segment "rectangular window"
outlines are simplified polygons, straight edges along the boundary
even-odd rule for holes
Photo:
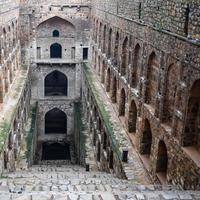
[[[72,47],[71,52],[71,59],[75,59],[75,47]]]
[[[41,47],[37,47],[37,59],[41,59]]]
[[[83,60],[88,60],[88,48],[83,48]]]
[[[141,19],[142,6],[141,1],[139,4],[139,12],[138,10],[139,19]]]

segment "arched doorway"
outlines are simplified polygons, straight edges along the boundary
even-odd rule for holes
[[[113,77],[112,83],[111,96],[112,103],[116,103],[117,101],[117,81],[116,77]]]
[[[111,56],[112,42],[112,30],[110,27],[109,33],[108,46],[108,58],[112,57]]]
[[[113,169],[114,159],[113,152],[114,151],[110,150],[109,159],[109,168],[112,169]]]
[[[128,131],[131,133],[135,133],[136,131],[137,115],[137,107],[134,101],[135,100],[132,100],[129,108],[128,123]]]
[[[9,88],[9,72],[8,68],[5,68],[5,72],[4,81],[4,88],[5,86],[4,90],[6,94],[7,93]]]
[[[59,109],[58,108],[54,108],[46,113],[45,118],[45,134],[66,134],[67,132],[67,117],[65,113]]]
[[[180,72],[179,67],[173,64],[168,67],[166,79],[166,88],[164,97],[163,110],[163,122],[171,126],[172,125],[174,110],[175,99],[176,97],[177,87],[180,80],[179,81]]]
[[[138,44],[135,46],[133,58],[133,63],[131,73],[131,87],[135,88],[136,86],[137,88],[138,80],[139,73],[138,70],[139,72],[139,68],[138,64],[139,66],[140,52],[140,45]]]
[[[158,78],[158,70],[159,72],[158,63],[157,57],[155,53],[156,52],[152,52],[150,56],[149,57],[147,71],[147,77],[148,83],[146,89],[145,99],[145,103],[149,104],[154,107],[155,107],[155,102],[157,94]]]
[[[50,58],[62,58],[62,46],[60,44],[56,43],[55,43],[51,45],[50,48]]]
[[[102,26],[103,26],[101,22],[100,21],[99,30],[99,48],[102,49]]]
[[[128,56],[128,38],[126,37],[123,43],[122,50],[122,58],[121,71],[121,75],[124,76],[126,75],[126,71],[128,62],[127,63],[128,58],[127,60]]]
[[[8,156],[6,151],[4,151],[4,161],[3,159],[4,163],[4,169],[7,169],[8,161]]]
[[[115,39],[114,55],[114,65],[117,66],[118,65],[118,61],[119,57],[118,59],[119,55],[119,34],[117,31]],[[118,69],[119,71],[119,68]]]
[[[104,85],[105,81],[105,73],[106,65],[104,60],[102,64],[101,77],[101,83],[103,83]]]
[[[125,108],[126,100],[126,96],[124,88],[123,87],[120,94],[119,105],[119,116],[125,116]]]
[[[110,90],[110,84],[111,80],[110,75],[110,68],[107,69],[106,82],[106,91],[109,92]]]
[[[165,179],[166,179],[167,173],[168,164],[168,160],[167,149],[165,144],[164,141],[160,141],[158,147],[157,161],[156,166],[156,172]]]
[[[104,26],[103,37],[103,53],[107,52],[106,51],[106,41],[107,43],[106,38],[107,28],[105,24]]]
[[[103,149],[106,150],[107,148],[107,135],[105,131],[104,130],[103,137]]]
[[[71,160],[70,149],[70,145],[66,143],[43,143],[42,148],[42,160]]]
[[[145,122],[144,129],[141,140],[140,149],[140,153],[141,155],[145,155],[149,157],[150,157],[151,152],[152,138],[152,134],[150,124],[148,120],[146,118]]]
[[[68,81],[66,76],[62,73],[56,70],[52,72],[45,77],[45,96],[67,96],[68,90]]]
[[[186,119],[184,135],[183,140],[183,146],[192,146],[200,152],[200,111],[200,79],[196,81],[195,81],[190,91],[188,103],[187,113],[187,117]]]

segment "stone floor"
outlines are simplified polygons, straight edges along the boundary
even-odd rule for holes
[[[135,184],[131,181],[119,179],[110,174],[93,170],[89,172],[85,172],[85,168],[78,166],[68,164],[64,165],[60,164],[54,165],[56,164],[47,165],[45,162],[45,165],[32,166],[30,169],[6,174],[0,179],[0,200],[189,200],[193,199],[198,200],[200,199],[200,192],[184,191],[180,191],[170,186],[161,187],[163,186],[143,185]]]

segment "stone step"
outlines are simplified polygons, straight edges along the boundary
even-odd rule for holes
[[[54,164],[50,165],[40,165],[34,166],[27,170],[4,174],[0,180],[0,200],[148,200],[196,200],[200,200],[200,192],[184,192],[173,186],[168,186],[144,185],[140,185],[135,182],[119,179],[110,174],[104,173],[106,172],[94,171],[86,172],[84,168],[80,166],[68,165],[63,165],[57,166]]]
[[[33,193],[17,194],[0,193],[0,199],[3,200],[199,200],[200,195],[194,192],[190,194],[189,192],[158,192],[147,192],[149,193],[141,192],[135,192],[137,193],[131,192],[118,193],[102,192],[90,192],[86,193],[76,192],[78,193],[65,192],[59,193],[61,192],[51,192],[45,191],[47,192],[43,192],[39,193],[37,192]]]

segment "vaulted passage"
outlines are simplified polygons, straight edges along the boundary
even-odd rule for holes
[[[110,84],[111,80],[110,75],[110,68],[108,68],[106,78],[106,91],[109,92],[110,90]]]
[[[67,132],[67,117],[65,113],[57,108],[55,108],[46,113],[45,118],[45,134],[66,134]]]
[[[121,72],[122,76],[125,76],[126,74],[127,64],[127,60],[128,56],[127,58],[128,54],[127,56],[128,52],[128,38],[126,37],[123,43],[122,50],[122,59]]]
[[[66,76],[62,73],[58,71],[53,71],[52,73],[48,74],[45,78],[45,96],[67,96],[68,92],[68,81]]]
[[[145,97],[145,103],[149,104],[150,105],[154,108],[155,108],[155,103],[157,92],[158,80],[158,76],[159,68],[157,54],[156,56],[155,52],[152,52],[150,56],[149,57],[148,61],[147,74],[147,80],[149,80],[147,85]]]
[[[71,158],[70,152],[70,148],[69,144],[63,143],[44,143],[42,147],[42,160],[70,160]]]
[[[136,131],[137,115],[137,108],[135,103],[133,99],[130,105],[129,111],[128,122],[128,131],[131,133],[135,133]]]
[[[111,97],[112,103],[116,103],[117,101],[117,81],[116,77],[113,77],[112,82],[111,95]]]
[[[164,141],[160,141],[158,147],[157,163],[156,166],[156,172],[161,174],[163,177],[164,178],[166,179],[167,171],[168,164],[168,160],[167,149],[165,144]]]
[[[51,45],[50,50],[50,58],[62,58],[62,46],[60,44],[56,43],[55,43]]]
[[[193,84],[193,85],[190,92],[190,96],[188,102],[187,115],[185,131],[183,141],[183,146],[193,146],[193,147],[200,152],[200,111],[200,79]]]
[[[120,94],[119,105],[119,116],[125,116],[125,108],[126,100],[126,96],[124,88],[123,87]]]
[[[151,152],[152,140],[152,134],[150,124],[148,120],[146,118],[145,123],[145,125],[141,140],[140,151],[141,154],[144,155],[150,156]]]

